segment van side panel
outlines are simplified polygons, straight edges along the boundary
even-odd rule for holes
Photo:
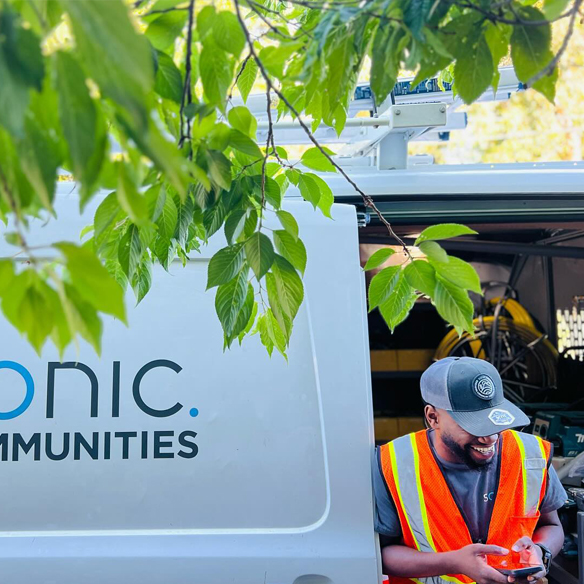
[[[286,207],[296,215],[309,258],[305,280],[306,298],[297,317],[287,362],[278,353],[270,359],[256,335],[223,353],[221,328],[214,310],[214,291],[205,292],[208,258],[226,243],[218,236],[184,268],[176,262],[169,276],[158,269],[151,291],[139,306],[129,294],[129,328],[109,317],[105,322],[101,358],[85,344],[68,349],[62,361],[49,343],[39,357],[0,316],[0,467],[2,471],[0,519],[0,568],[4,580],[13,584],[36,582],[67,584],[187,583],[290,584],[373,584],[379,581],[378,555],[374,533],[370,464],[373,440],[365,297],[359,258],[355,209],[335,204],[332,221],[316,214],[308,204],[290,201]],[[73,240],[92,215],[79,220],[74,196],[58,197],[59,223],[35,228],[30,241]],[[10,250],[0,245],[0,257],[9,256]]]

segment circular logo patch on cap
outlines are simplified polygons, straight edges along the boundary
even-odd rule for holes
[[[473,382],[473,390],[476,395],[480,398],[484,400],[489,400],[493,398],[495,394],[495,385],[492,379],[486,374],[478,375]]]
[[[508,426],[514,422],[515,418],[509,411],[501,409],[493,409],[488,416],[490,421],[494,424],[498,426]]]

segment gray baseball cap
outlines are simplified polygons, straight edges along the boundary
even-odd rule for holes
[[[501,378],[496,368],[490,363],[484,360],[468,357],[447,357],[432,364],[421,376],[421,393],[425,402],[437,408],[446,410],[459,426],[472,435],[479,437],[497,434],[506,429],[527,426],[530,422],[529,418],[516,406],[504,398]]]

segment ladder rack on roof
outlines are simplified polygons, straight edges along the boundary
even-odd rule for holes
[[[437,78],[427,79],[412,89],[410,79],[399,79],[391,95],[381,104],[376,103],[370,85],[366,83],[358,84],[348,110],[348,118],[344,129],[339,137],[332,127],[321,124],[313,134],[322,144],[339,144],[336,161],[345,165],[375,164],[379,169],[390,169],[407,168],[408,142],[415,140],[447,140],[451,130],[464,129],[467,125],[467,114],[455,110],[464,103],[452,92],[452,83],[443,83],[441,88]],[[285,117],[273,123],[275,141],[280,145],[309,144],[309,139],[297,121],[290,117]],[[512,68],[500,68],[500,81],[496,93],[491,87],[476,101],[480,102],[507,100],[513,93],[526,89],[518,80]],[[250,95],[247,104],[252,113],[258,120],[258,141],[266,141],[268,125],[265,94]],[[361,117],[365,112],[369,117]]]

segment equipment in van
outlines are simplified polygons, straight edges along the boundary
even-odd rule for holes
[[[535,414],[533,434],[554,443],[554,454],[559,456],[574,457],[584,451],[584,412],[570,411],[540,411]]]
[[[437,360],[449,356],[471,356],[486,360],[494,364],[500,372],[506,394],[514,403],[525,404],[534,401],[541,401],[551,390],[555,390],[557,383],[557,351],[545,334],[539,331],[527,310],[515,299],[516,293],[508,284],[503,284],[506,290],[504,295],[486,300],[482,299],[478,317],[473,321],[476,328],[474,337],[465,332],[460,338],[455,330],[451,329],[439,344],[434,357]],[[493,282],[486,285],[500,287],[502,282]]]

